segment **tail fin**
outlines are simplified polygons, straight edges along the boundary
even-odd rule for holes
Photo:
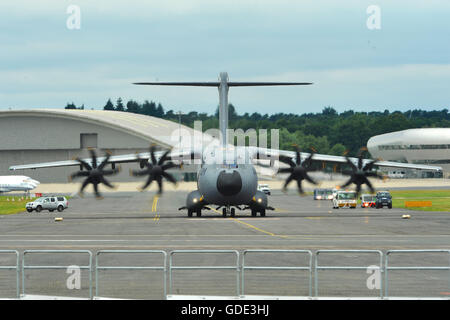
[[[210,87],[217,87],[219,91],[219,121],[220,131],[222,135],[222,145],[225,146],[228,144],[227,127],[228,129],[228,95],[229,87],[237,87],[260,86],[280,86],[303,85],[310,85],[313,83],[307,82],[228,82],[228,74],[225,72],[221,72],[219,76],[219,82],[143,82],[133,83],[136,85],[148,85],[171,86],[187,86]]]

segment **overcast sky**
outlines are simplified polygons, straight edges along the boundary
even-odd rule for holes
[[[227,71],[231,81],[314,81],[314,86],[277,88],[231,88],[229,99],[237,108],[238,113],[319,112],[326,106],[332,106],[340,112],[351,109],[359,111],[424,109],[428,110],[450,108],[450,1],[446,0],[301,0],[153,0],[149,1],[79,0],[0,0],[0,110],[50,107],[62,108],[69,102],[101,110],[108,98],[134,99],[141,102],[146,99],[161,102],[166,109],[213,113],[218,103],[217,89],[211,88],[168,88],[133,86],[132,81],[215,81],[221,71]],[[71,4],[80,8],[80,29],[71,29],[66,25],[74,26],[73,13],[66,13]],[[377,5],[380,10],[380,20],[375,20],[374,12],[367,13],[369,5]],[[368,29],[368,19],[372,26],[379,22],[380,29]]]

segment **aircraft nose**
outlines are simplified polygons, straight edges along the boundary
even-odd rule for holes
[[[225,170],[220,172],[217,181],[217,188],[220,193],[226,196],[232,196],[237,194],[241,191],[242,187],[242,180],[240,175],[238,171],[228,172],[227,173]]]

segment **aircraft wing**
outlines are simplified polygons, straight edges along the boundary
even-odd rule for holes
[[[20,170],[31,169],[50,168],[61,167],[76,166],[80,166],[80,162],[76,160],[62,160],[64,161],[59,161],[39,163],[32,164],[18,165],[9,166],[9,170]],[[111,156],[108,160],[108,164],[116,164],[136,162],[136,163],[143,160],[148,160],[152,157],[149,151],[144,153],[139,153],[120,155]],[[171,160],[175,162],[179,162],[184,160],[188,160],[192,159],[201,158],[201,153],[195,152],[197,151],[175,151],[170,153],[168,160]],[[154,153],[157,160],[163,155],[164,151],[157,151]],[[81,160],[87,163],[92,166],[92,158],[85,158]],[[106,157],[97,157],[97,165],[99,165]],[[186,169],[182,171],[190,171]]]
[[[288,157],[294,159],[296,156],[296,152],[292,151],[280,150],[269,149],[261,148],[255,148],[254,150],[255,154],[254,158],[264,160],[270,160],[274,161],[284,157]],[[379,160],[374,162],[374,166],[412,169],[423,170],[440,171],[443,169],[438,166],[434,166],[388,161]],[[312,158],[312,162],[325,162],[337,164],[343,164],[347,163],[347,158],[344,156],[339,156],[320,154],[315,153]],[[310,156],[310,153],[302,152],[300,154],[302,162]],[[357,166],[359,159],[354,157],[349,157],[349,160]],[[373,159],[363,159],[363,167],[368,163],[373,161]]]

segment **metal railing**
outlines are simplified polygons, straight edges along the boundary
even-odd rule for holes
[[[309,271],[309,283],[308,288],[309,296],[313,295],[312,294],[312,252],[309,250],[244,250],[242,257],[241,279],[241,294],[245,296],[245,270],[278,270],[276,271],[285,270],[304,270]],[[309,266],[264,266],[246,265],[245,260],[245,256],[252,253],[294,253],[309,254]]]
[[[396,283],[388,275],[393,271],[403,271],[414,270],[418,271],[435,270],[444,272],[444,279],[447,279],[446,271],[448,271],[448,288],[450,293],[450,249],[434,250],[389,250],[384,254],[379,250],[316,250],[313,257],[313,251],[307,250],[244,250],[242,254],[236,250],[174,250],[167,253],[163,250],[101,250],[96,253],[95,266],[92,260],[92,252],[88,250],[24,250],[22,258],[22,264],[20,264],[20,253],[15,250],[0,250],[0,255],[15,255],[16,265],[8,265],[0,266],[0,270],[16,270],[16,286],[17,298],[20,298],[20,292],[25,296],[26,288],[26,274],[28,270],[55,269],[67,269],[67,265],[47,265],[37,262],[33,265],[30,255],[41,254],[59,255],[63,253],[70,254],[81,254],[84,262],[88,257],[88,262],[76,267],[89,271],[89,298],[93,300],[93,268],[95,268],[95,296],[100,296],[100,283],[99,270],[154,270],[163,272],[163,289],[165,297],[172,296],[174,284],[173,271],[178,270],[232,270],[231,278],[235,277],[235,286],[235,297],[245,297],[245,281],[249,279],[249,270],[266,270],[287,271],[304,271],[309,273],[308,295],[299,298],[319,299],[319,289],[321,289],[319,271],[324,270],[368,270],[371,266],[379,271],[379,299],[390,299],[395,298],[389,291]],[[108,254],[115,254],[124,255],[131,254],[156,255],[157,259],[152,258],[150,266],[144,259],[140,264],[142,266],[120,264],[115,260],[116,265],[107,264],[101,264],[101,257]],[[174,257],[184,258],[182,254],[187,254],[190,261],[197,261],[193,254],[199,254],[202,259],[207,258],[203,264],[199,262],[190,263],[185,261],[175,264]],[[252,260],[255,261],[267,261],[267,265],[255,264],[250,261],[259,254],[270,254],[270,260]],[[434,260],[418,260],[419,254],[435,254]],[[407,263],[403,260],[393,259],[392,255],[407,254]],[[281,254],[291,254],[294,259],[276,259]],[[216,265],[208,264],[208,259],[217,254]],[[379,261],[370,266],[363,265],[368,259]],[[422,287],[408,284],[408,290]],[[345,259],[341,265],[337,265],[336,259]],[[440,281],[438,287],[446,287],[447,283]],[[338,255],[330,263],[328,259],[333,257],[332,253]],[[22,278],[22,291],[20,291],[20,270]],[[297,284],[292,284],[289,288],[298,288]],[[414,279],[423,279],[421,274]],[[350,264],[348,259],[356,259]],[[437,261],[443,261],[440,266]],[[51,261],[57,259],[52,256]],[[156,265],[159,261],[163,265]],[[351,257],[344,256],[350,253]],[[208,280],[207,276],[201,279]],[[297,259],[302,256],[304,260]],[[333,290],[337,287],[334,283]],[[418,265],[422,261],[422,266]]]
[[[20,277],[19,258],[19,252],[15,250],[0,250],[0,254],[15,254],[16,256],[16,265],[14,266],[0,266],[0,270],[16,270],[16,297],[19,298],[20,296]]]
[[[96,287],[95,291],[98,298],[100,295],[99,282],[99,278],[98,271],[101,270],[160,270],[164,272],[163,281],[163,286],[164,296],[168,295],[167,294],[167,253],[162,250],[101,250],[96,253],[95,276],[95,281]],[[163,258],[163,266],[103,266],[99,265],[99,258],[101,254],[118,254],[116,253],[123,254],[162,254]]]
[[[375,254],[379,255],[379,268],[381,272],[383,264],[383,253],[378,250],[317,250],[315,254],[315,273],[314,277],[315,285],[314,283],[315,291],[315,297],[318,297],[319,281],[318,271],[321,270],[367,270],[368,266],[320,266],[318,259],[320,253],[362,253]],[[380,298],[384,297],[383,296],[383,288],[382,281],[380,281]]]
[[[70,266],[58,265],[26,265],[25,256],[32,254],[56,254],[67,253],[88,254],[89,258],[89,265],[76,265],[80,270],[85,269],[89,270],[89,298],[91,299],[93,298],[92,291],[92,255],[91,251],[87,250],[25,250],[23,254],[22,269],[22,295],[25,295],[25,278],[26,280],[25,271],[27,269],[37,269],[42,270],[47,269],[47,270],[51,269],[55,270],[60,269],[66,269]]]
[[[385,257],[385,276],[384,280],[385,284],[385,297],[389,297],[389,270],[414,270],[418,271],[435,270],[449,270],[448,281],[448,288],[450,292],[450,250],[438,249],[433,250],[387,250]],[[389,256],[399,253],[406,253],[410,254],[425,253],[445,253],[449,255],[447,259],[448,259],[449,266],[389,266]]]
[[[236,270],[236,295],[239,296],[240,283],[239,273],[240,268],[239,261],[240,253],[236,250],[175,250],[170,252],[169,257],[169,295],[173,294],[172,293],[173,285],[173,278],[172,274],[173,270],[232,270]],[[202,266],[173,266],[173,256],[178,253],[182,253],[211,254],[231,254],[235,255],[236,259],[236,265],[218,266],[210,266],[206,265]]]

